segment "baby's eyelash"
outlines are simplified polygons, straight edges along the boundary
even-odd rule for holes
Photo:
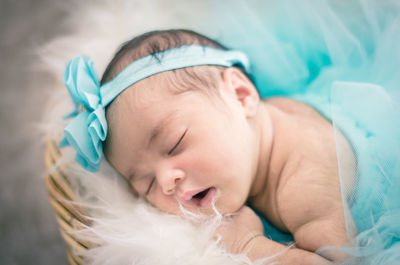
[[[153,184],[154,184],[155,178],[156,177],[153,177],[151,182],[146,192],[145,193],[146,197],[148,195],[150,191]]]
[[[183,139],[185,135],[188,130],[187,128],[181,137],[175,145],[168,153],[168,155],[171,155],[173,151],[177,148]]]

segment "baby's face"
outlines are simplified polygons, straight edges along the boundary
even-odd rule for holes
[[[221,213],[235,212],[246,202],[256,170],[257,150],[252,128],[243,112],[240,102],[227,90],[221,89],[221,97],[205,95],[202,91],[190,91],[182,93],[173,93],[163,80],[162,73],[139,82],[122,93],[117,103],[115,119],[111,124],[108,143],[105,147],[105,156],[116,170],[129,180],[134,190],[159,209],[171,213],[180,213],[179,203],[185,208],[193,212],[212,213],[212,201]]]

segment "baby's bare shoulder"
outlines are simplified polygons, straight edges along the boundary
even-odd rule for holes
[[[274,106],[275,107],[288,114],[300,115],[313,116],[318,115],[318,113],[315,109],[308,105],[298,101],[289,98],[283,97],[272,97],[265,100],[266,103]]]
[[[279,179],[280,179],[277,189],[276,201],[278,213],[284,225],[295,237],[297,244],[304,249],[314,250],[323,245],[335,244],[340,245],[346,242],[346,232],[344,222],[338,167],[335,136],[332,124],[316,110],[306,104],[287,98],[270,98],[265,103],[287,114],[286,116],[290,134],[280,131],[280,142],[286,142],[290,138],[291,150]],[[336,231],[323,237],[317,232],[323,230]],[[342,146],[349,146],[344,136]],[[347,148],[351,154],[351,148]]]
[[[284,138],[280,137],[280,141],[285,142],[290,138],[291,149],[283,170],[281,173],[280,180],[277,191],[277,200],[278,206],[282,219],[287,227],[291,232],[303,224],[315,218],[318,218],[327,214],[326,209],[332,207],[337,207],[341,200],[339,184],[335,141],[332,124],[310,106],[288,98],[271,98],[265,102],[287,114],[287,123],[290,124],[290,128],[285,130],[292,132]],[[279,134],[283,135],[284,131]]]

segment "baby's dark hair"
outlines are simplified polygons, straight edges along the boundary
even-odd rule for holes
[[[128,41],[123,44],[108,65],[101,79],[101,85],[112,79],[127,66],[134,61],[149,54],[154,56],[157,60],[156,53],[161,51],[180,46],[194,44],[211,47],[224,50],[229,50],[220,43],[205,36],[190,30],[182,29],[172,29],[170,30],[163,30],[147,32]]]
[[[194,31],[185,29],[172,29],[168,30],[161,30],[148,32],[138,36],[122,44],[122,45],[106,68],[101,80],[101,85],[112,79],[120,72],[131,63],[136,60],[147,55],[153,55],[158,61],[157,53],[164,50],[181,46],[194,44],[203,46],[207,46],[223,50],[227,50],[229,49],[217,41],[216,41]],[[210,76],[204,73],[200,74],[194,70],[195,66],[171,71],[176,75],[179,71],[178,83],[182,88],[191,89],[201,86],[208,87],[213,87],[215,80]],[[237,67],[251,80],[251,78],[239,65]],[[212,66],[212,68],[221,70],[224,68],[220,66]]]

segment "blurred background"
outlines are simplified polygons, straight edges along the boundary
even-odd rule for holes
[[[63,32],[62,23],[65,13],[56,5],[57,1],[43,0],[24,0],[20,1],[6,0],[0,0],[0,138],[0,166],[1,170],[0,185],[0,265],[25,264],[67,264],[65,246],[58,231],[57,225],[50,205],[48,201],[43,179],[44,174],[43,147],[38,127],[46,100],[47,91],[41,90],[41,84],[55,82],[54,78],[34,68],[38,56],[33,53],[34,48],[44,43],[49,39]]]

